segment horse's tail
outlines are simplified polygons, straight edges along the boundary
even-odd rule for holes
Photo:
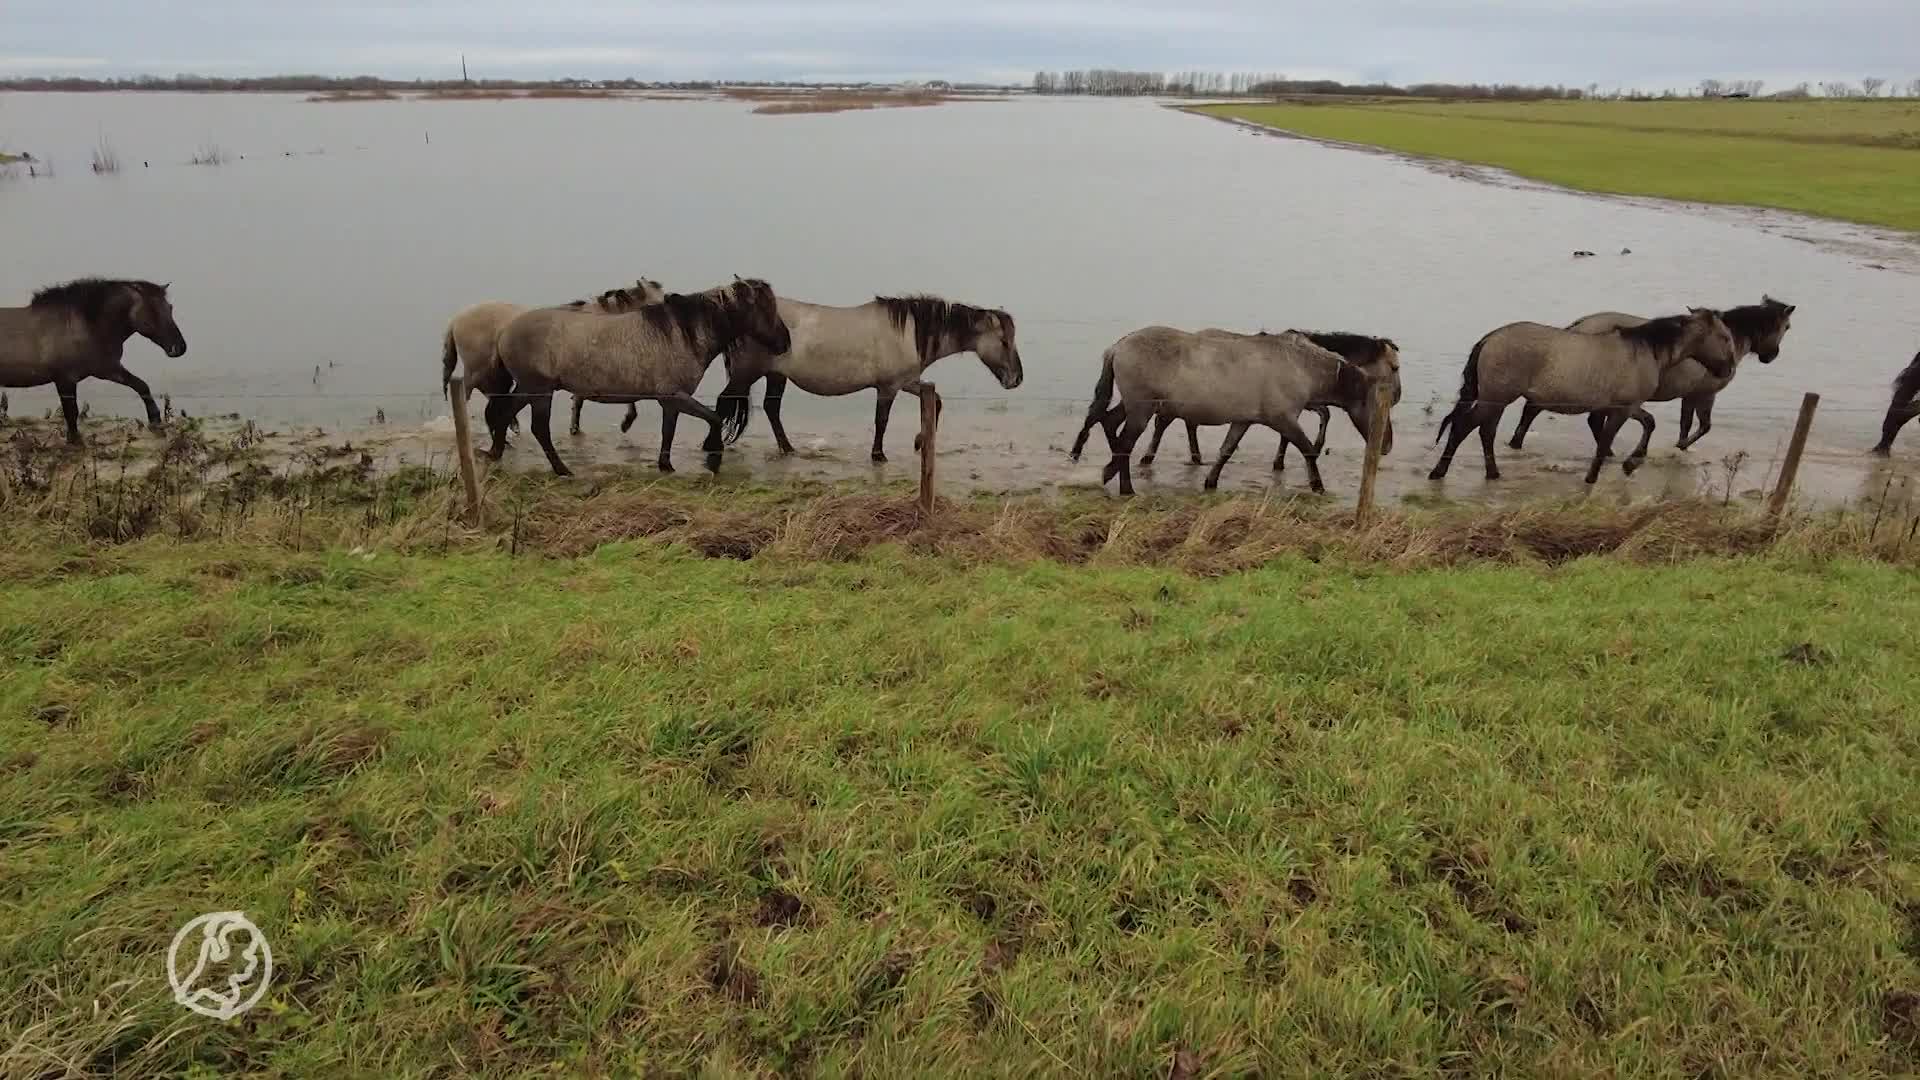
[[[442,361],[443,365],[443,395],[448,391],[453,374],[458,362],[458,351],[454,335],[450,327],[444,336]]]
[[[1463,370],[1463,381],[1459,398],[1455,406],[1441,422],[1436,438],[1436,443],[1440,442],[1454,426],[1465,421],[1478,399],[1478,366],[1482,351],[1488,339],[1484,337],[1473,346]]]
[[[734,393],[735,388],[731,382],[722,392],[716,404],[716,412],[721,416],[723,441],[727,445],[734,445],[744,433],[748,425],[751,409],[751,381]]]
[[[1913,361],[1894,379],[1892,404],[1897,406],[1910,404],[1920,393],[1920,354],[1916,354]]]
[[[1096,424],[1103,424],[1110,407],[1115,382],[1114,361],[1114,350],[1110,347],[1103,355],[1102,369],[1095,386],[1093,397],[1084,422],[1069,455],[1078,461],[1093,428]],[[1105,431],[1111,443],[1116,435],[1110,428]]]

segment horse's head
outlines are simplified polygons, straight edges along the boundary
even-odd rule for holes
[[[667,294],[662,285],[657,281],[643,277],[636,280],[635,286],[630,290],[621,290],[634,296],[636,304],[641,305],[658,303],[664,300]]]
[[[786,354],[791,348],[791,335],[778,310],[776,294],[768,283],[759,279],[736,279],[732,285],[725,287],[726,304],[734,318],[733,337],[747,337],[774,355]]]
[[[1757,335],[1750,339],[1749,347],[1762,363],[1772,363],[1778,356],[1785,336],[1790,327],[1795,306],[1764,295],[1758,311]]]
[[[1016,330],[1013,317],[1002,309],[972,309],[970,331],[973,340],[972,349],[1005,389],[1015,389],[1023,383],[1024,372],[1016,341]]]
[[[1690,307],[1683,339],[1689,346],[1675,351],[1677,357],[1694,359],[1716,376],[1724,378],[1731,373],[1741,354],[1732,333],[1719,311],[1713,309]]]
[[[128,311],[129,322],[133,329],[162,349],[168,357],[176,358],[186,353],[187,345],[184,336],[176,323],[168,294],[169,285],[154,285],[142,282],[129,286],[134,298]]]

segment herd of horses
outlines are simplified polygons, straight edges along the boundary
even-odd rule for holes
[[[689,415],[709,425],[703,448],[711,470],[748,425],[752,385],[765,380],[763,406],[782,454],[794,452],[780,415],[787,385],[826,397],[876,391],[872,459],[881,463],[889,414],[900,392],[921,396],[927,366],[947,356],[972,352],[1008,391],[1024,380],[1014,318],[1008,312],[924,295],[881,297],[851,308],[816,305],[781,297],[763,280],[736,279],[694,295],[670,293],[652,279],[565,304],[529,307],[499,301],[473,305],[453,317],[442,340],[443,387],[460,367],[464,387],[485,393],[491,458],[500,459],[521,410],[531,409],[530,427],[556,475],[570,474],[550,435],[552,395],[563,388],[573,395],[572,433],[586,401],[627,405],[622,432],[637,421],[637,402],[654,401],[663,411],[658,467],[668,472],[678,416]],[[1190,331],[1151,325],[1123,337],[1105,351],[1092,402],[1070,453],[1078,461],[1095,426],[1102,429],[1112,454],[1102,478],[1131,495],[1133,450],[1150,425],[1153,435],[1140,464],[1151,464],[1167,426],[1184,420],[1193,464],[1201,465],[1197,428],[1221,424],[1229,429],[1204,483],[1210,490],[1251,426],[1269,426],[1283,437],[1274,470],[1297,448],[1316,492],[1325,490],[1317,464],[1333,408],[1345,412],[1364,438],[1379,417],[1385,453],[1392,445],[1391,409],[1401,398],[1399,349],[1392,339],[1355,333]],[[1444,447],[1430,478],[1444,478],[1460,445],[1478,432],[1488,479],[1499,478],[1494,440],[1508,406],[1524,401],[1523,415],[1509,445],[1518,449],[1540,412],[1587,416],[1596,447],[1585,480],[1595,482],[1627,420],[1642,424],[1641,442],[1621,463],[1629,475],[1646,457],[1655,423],[1645,405],[1678,399],[1682,408],[1680,448],[1690,447],[1710,430],[1714,403],[1749,354],[1768,364],[1779,356],[1795,307],[1765,296],[1759,304],[1647,318],[1615,312],[1593,314],[1564,327],[1522,321],[1493,330],[1471,348],[1457,402],[1439,425]],[[147,384],[124,367],[124,344],[137,333],[177,358],[187,347],[164,285],[138,280],[88,278],[40,289],[25,307],[0,308],[0,387],[56,386],[69,443],[81,443],[76,384],[91,377],[123,384],[139,394],[154,429],[162,416]],[[1887,455],[1900,428],[1920,413],[1920,354],[1897,377],[1875,454]],[[726,384],[711,408],[693,395],[714,360],[724,356]],[[1310,411],[1321,421],[1311,440],[1300,421]]]

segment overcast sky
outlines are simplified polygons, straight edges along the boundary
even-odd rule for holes
[[[1775,89],[1803,79],[1920,78],[1920,0],[1331,0],[980,0],[970,3],[935,0],[0,0],[0,75],[368,73],[397,78],[457,76],[462,51],[476,76],[620,78],[948,79],[1026,82],[1035,69],[1102,66],[1154,70],[1250,70],[1397,82],[1439,80],[1689,87],[1703,77],[1767,79]]]

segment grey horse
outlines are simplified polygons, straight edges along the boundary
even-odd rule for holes
[[[749,415],[749,387],[763,376],[767,382],[764,406],[781,454],[795,452],[781,421],[781,404],[788,382],[820,396],[840,396],[868,389],[876,390],[875,428],[871,459],[885,463],[884,439],[895,397],[903,391],[919,397],[923,373],[937,359],[972,351],[1006,390],[1017,388],[1024,378],[1013,316],[1002,310],[976,307],[931,296],[881,297],[855,307],[830,307],[781,298],[779,313],[793,335],[790,349],[769,350],[750,341],[727,353],[729,380],[715,407],[742,430]],[[719,450],[711,437],[705,447],[710,454]]]
[[[81,444],[77,384],[88,378],[100,378],[126,386],[141,396],[150,427],[157,431],[162,427],[161,412],[146,382],[126,369],[123,362],[125,342],[136,332],[156,344],[171,359],[185,354],[188,344],[175,321],[167,286],[142,280],[86,278],[38,290],[26,307],[0,308],[0,387],[29,387],[53,383],[60,400],[69,444]]]
[[[1681,425],[1678,449],[1687,450],[1711,430],[1712,409],[1718,393],[1729,385],[1734,374],[1718,379],[1691,358],[1667,370],[1650,402],[1681,400]],[[1763,364],[1771,364],[1778,356],[1796,306],[1764,296],[1761,304],[1735,307],[1720,313],[1733,336],[1739,359],[1753,353]],[[1570,331],[1595,333],[1644,324],[1647,318],[1616,312],[1591,314],[1569,325]],[[1656,423],[1644,407],[1631,416],[1642,426],[1642,438],[1631,458],[1645,459]],[[1522,448],[1526,434],[1542,409],[1528,402],[1509,445],[1516,450]]]
[[[1920,353],[1916,353],[1912,362],[1895,378],[1890,404],[1883,423],[1881,439],[1872,450],[1878,456],[1889,456],[1895,436],[1906,423],[1920,413],[1920,403],[1916,403],[1916,397],[1920,397]]]
[[[1251,426],[1258,423],[1275,429],[1306,458],[1310,485],[1315,493],[1326,490],[1317,465],[1318,452],[1299,424],[1300,413],[1316,404],[1342,408],[1363,434],[1371,427],[1375,378],[1297,332],[1241,334],[1215,330],[1196,333],[1156,325],[1127,334],[1106,351],[1087,419],[1102,426],[1114,455],[1103,471],[1103,484],[1118,475],[1121,495],[1132,495],[1130,452],[1150,421],[1163,414],[1195,425],[1229,424],[1229,431],[1205,483],[1206,490],[1216,490],[1222,470]],[[1399,397],[1399,375],[1396,367],[1387,376],[1394,401]],[[1091,425],[1084,427],[1071,455],[1077,458]],[[1389,415],[1383,449],[1391,449],[1392,435]],[[1119,404],[1109,403],[1117,387]]]
[[[464,362],[463,375],[468,397],[477,389],[490,396],[510,387],[510,380],[497,361],[495,351],[497,335],[516,317],[528,310],[528,306],[503,301],[488,301],[469,306],[452,317],[443,336],[443,393],[457,366]],[[667,294],[659,282],[640,277],[632,287],[608,290],[591,299],[578,299],[559,306],[572,310],[593,310],[608,313],[628,312],[644,304],[659,302]],[[574,399],[572,433],[578,435],[581,399]]]
[[[1342,332],[1297,331],[1317,345],[1341,356],[1370,375],[1384,377],[1391,371],[1397,371],[1399,366],[1397,345],[1389,339]],[[1147,453],[1139,457],[1139,464],[1146,467],[1154,462],[1162,437],[1174,418],[1165,414],[1156,415]],[[1316,414],[1319,420],[1319,429],[1313,445],[1316,452],[1324,451],[1330,420],[1330,409],[1324,405],[1310,405],[1306,411]],[[1190,421],[1185,424],[1190,452],[1190,463],[1195,466],[1204,465],[1197,438],[1197,429]],[[1290,443],[1282,440],[1272,468],[1281,472]],[[1227,331],[1202,331],[1202,333],[1231,333]]]
[[[550,432],[551,394],[559,388],[596,401],[627,403],[652,399],[664,410],[658,468],[671,473],[671,449],[678,415],[684,412],[709,422],[713,445],[738,440],[739,426],[723,432],[722,415],[700,404],[692,395],[714,358],[751,342],[776,353],[788,350],[791,336],[779,313],[774,292],[764,280],[739,280],[695,295],[669,294],[662,302],[622,314],[599,314],[562,309],[536,309],[517,316],[500,334],[495,345],[498,358],[512,380],[511,391],[491,397],[486,414],[493,442],[490,454],[496,461],[504,453],[506,428],[521,408],[532,404],[532,430],[556,475],[571,475],[552,444]],[[708,468],[718,470],[718,451],[709,454]]]
[[[1460,400],[1440,425],[1439,436],[1448,442],[1429,479],[1443,479],[1460,444],[1477,429],[1481,434],[1487,479],[1500,478],[1493,447],[1499,419],[1509,404],[1523,397],[1551,412],[1595,414],[1596,451],[1585,481],[1594,484],[1620,426],[1655,393],[1665,372],[1691,357],[1717,378],[1729,378],[1738,354],[1730,331],[1715,310],[1695,308],[1687,314],[1655,319],[1638,326],[1588,334],[1530,322],[1513,323],[1489,333],[1474,346],[1465,365]],[[1630,475],[1639,463],[1631,458],[1622,465]]]

